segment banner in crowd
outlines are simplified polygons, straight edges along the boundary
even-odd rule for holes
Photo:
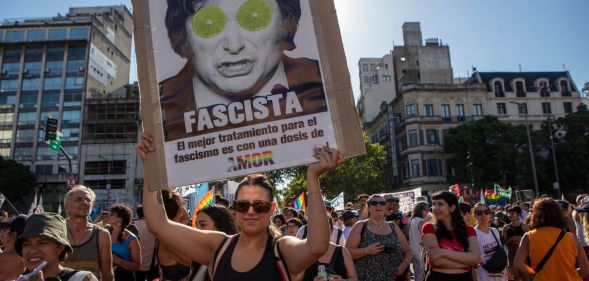
[[[394,197],[399,198],[399,200],[400,210],[404,213],[411,212],[413,209],[414,204],[417,202],[417,198],[421,196],[421,188],[418,188],[410,190],[401,192],[392,193],[388,193]],[[384,196],[384,193],[380,195]]]
[[[344,192],[341,192],[340,194],[330,201],[331,205],[335,211],[337,211],[344,210],[345,208],[344,196]]]
[[[489,205],[505,205],[509,204],[512,197],[512,187],[504,188],[495,183],[493,189],[489,188],[485,189],[485,193],[484,200],[485,198],[485,203]]]
[[[301,192],[301,194],[297,197],[295,198],[293,202],[293,206],[295,210],[302,210],[306,212],[306,211],[305,192]]]
[[[214,5],[208,2],[186,8],[183,1],[134,0],[135,45],[138,63],[143,129],[154,136],[155,153],[151,156],[157,161],[147,161],[145,175],[154,190],[166,186],[178,186],[313,163],[313,147],[326,145],[339,150],[346,156],[362,155],[365,151],[360,124],[355,111],[354,99],[336,15],[333,0],[312,1],[308,0],[277,1],[253,0],[242,2],[223,0]]]

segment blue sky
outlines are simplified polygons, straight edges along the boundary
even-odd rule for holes
[[[465,77],[468,70],[472,74],[471,66],[475,66],[479,71],[519,71],[520,64],[522,71],[562,71],[563,67],[571,72],[574,81],[578,88],[582,88],[584,83],[589,81],[589,0],[566,0],[562,1],[546,0],[496,0],[492,1],[472,0],[334,0],[338,14],[348,64],[356,97],[360,94],[359,87],[357,63],[361,57],[381,57],[386,54],[396,45],[403,45],[401,25],[407,21],[420,21],[424,39],[430,37],[442,38],[444,44],[450,45],[451,58],[455,76]],[[54,16],[58,13],[65,14],[70,6],[127,5],[132,10],[130,0],[18,0],[14,1],[3,1],[0,10],[0,19],[13,18]],[[131,80],[137,80],[134,66],[131,75]]]

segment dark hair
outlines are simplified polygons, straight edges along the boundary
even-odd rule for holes
[[[8,212],[3,210],[0,210],[0,216],[2,217],[4,217],[8,218]]]
[[[162,195],[165,209],[168,219],[172,220],[177,214],[179,210],[183,207],[185,203],[181,196],[177,193],[174,192],[170,189],[163,189],[162,191]]]
[[[458,199],[456,195],[448,191],[438,191],[431,196],[432,200],[442,200],[446,202],[449,206],[456,206],[455,210],[451,214],[452,225],[454,229],[454,237],[450,232],[445,226],[443,222],[437,221],[435,222],[436,234],[436,238],[440,241],[441,239],[454,240],[458,241],[463,247],[466,252],[469,246],[467,235],[467,227],[463,219],[458,206]]]
[[[423,218],[422,214],[424,210],[429,210],[429,207],[427,202],[419,202],[415,203],[412,213],[411,218],[420,217],[418,218]]]
[[[463,202],[458,204],[458,207],[462,215],[465,215],[466,213],[470,213],[470,212],[472,209],[471,205]]]
[[[536,199],[532,208],[532,213],[530,227],[536,229],[542,227],[549,226],[553,226],[562,229],[565,227],[565,223],[561,213],[561,208],[557,202],[553,199],[548,197]]]
[[[205,213],[207,215],[211,218],[214,223],[215,227],[218,231],[223,232],[229,235],[233,235],[233,234],[237,233],[233,217],[227,208],[221,205],[209,205],[199,210],[197,214],[201,212]]]
[[[283,214],[278,214],[274,216],[272,220],[273,223],[275,219],[277,219],[281,220],[281,221],[283,225],[286,224],[285,218]]]
[[[293,218],[289,219],[287,223],[292,223],[296,224],[299,228],[303,226],[303,224],[301,220],[297,218]]]
[[[235,198],[237,198],[238,194],[242,187],[248,185],[248,186],[253,185],[259,186],[263,188],[268,191],[270,200],[271,202],[274,198],[274,188],[268,177],[262,174],[252,174],[245,176],[240,183],[239,183],[235,193]]]
[[[282,213],[285,214],[288,212],[292,214],[294,218],[295,217],[298,217],[299,215],[297,211],[294,208],[286,207],[284,209],[283,207]]]
[[[170,43],[174,51],[183,58],[189,58],[192,56],[189,45],[187,36],[186,23],[187,19],[197,12],[197,9],[201,7],[204,0],[168,0],[165,21],[166,26]],[[296,47],[294,42],[294,38],[298,27],[298,24],[301,14],[300,0],[276,0],[283,22],[282,27],[284,31],[279,39],[285,43],[284,50],[292,50]]]
[[[122,219],[120,230],[120,231],[117,238],[117,242],[122,242],[123,240],[123,235],[127,226],[128,226],[132,218],[132,212],[130,208],[126,205],[122,204],[116,204],[111,207],[111,214],[115,214]]]
[[[522,212],[522,211],[521,207],[520,207],[516,205],[511,205],[513,206],[508,207],[507,211],[508,213],[510,212],[514,212],[518,214],[519,216]]]

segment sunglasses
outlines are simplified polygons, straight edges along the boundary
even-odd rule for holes
[[[371,206],[378,206],[376,205],[385,206],[386,204],[386,202],[384,201],[370,201],[367,203]]]
[[[248,1],[240,6],[236,14],[236,18],[239,26],[245,30],[253,32],[263,30],[271,23],[273,16],[273,10],[269,3],[265,1]],[[205,38],[215,37],[223,32],[228,21],[224,10],[215,5],[212,5],[204,7],[194,14],[192,21],[193,32],[200,37]]]
[[[248,212],[250,207],[254,207],[253,208],[256,213],[267,213],[271,210],[272,202],[270,202],[259,200],[255,200],[254,202],[250,202],[246,200],[236,200],[233,204],[234,210],[237,212],[242,213],[246,213]]]
[[[489,210],[476,210],[475,213],[476,216],[482,216],[483,214],[486,215],[490,215],[491,213],[491,211]]]

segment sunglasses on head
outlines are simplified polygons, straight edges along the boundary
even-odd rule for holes
[[[253,207],[254,211],[257,213],[267,213],[271,210],[272,202],[270,202],[259,200],[255,200],[254,202],[250,202],[246,200],[236,200],[233,204],[234,209],[236,212],[245,213],[249,211],[250,206]]]
[[[386,202],[384,201],[370,201],[367,203],[371,206],[378,206],[376,205],[385,206],[386,204]]]
[[[491,213],[491,211],[489,210],[476,210],[475,213],[476,216],[482,216],[483,214],[486,215],[490,215]]]

